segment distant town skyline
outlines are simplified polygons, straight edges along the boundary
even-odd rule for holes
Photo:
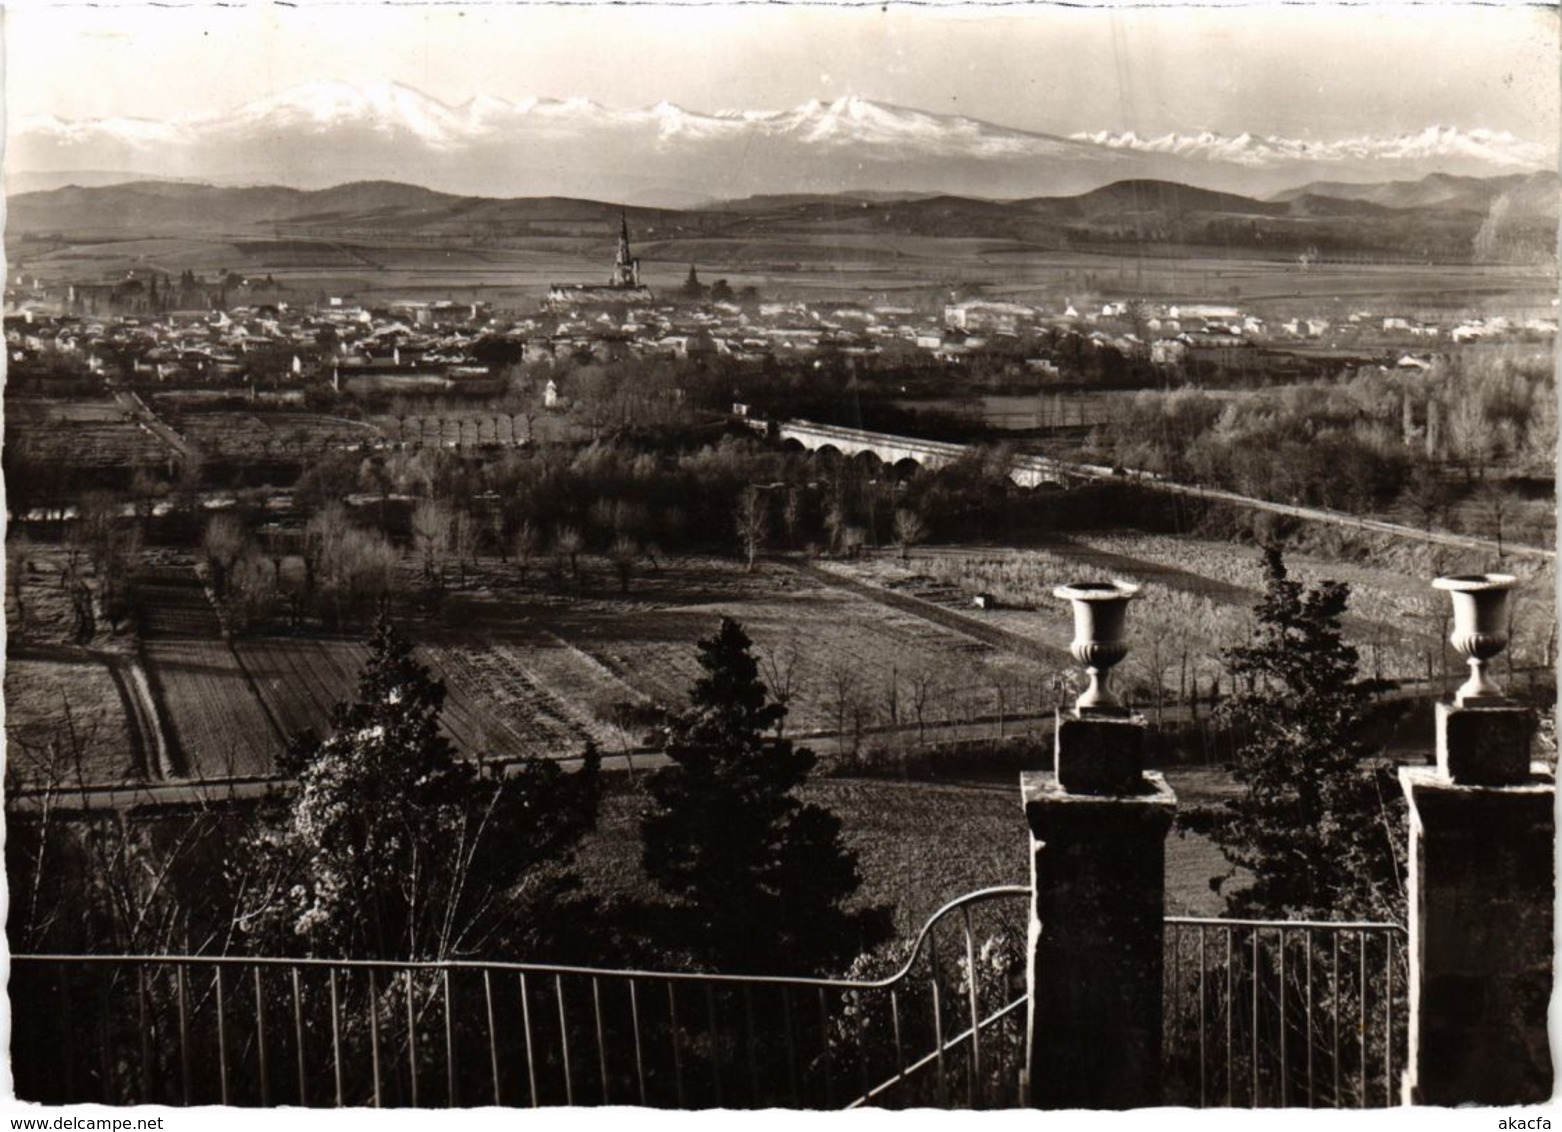
[[[37,3],[10,7],[5,18],[8,117],[12,125],[33,116],[162,118],[220,112],[313,79],[362,84],[400,81],[453,106],[477,95],[583,97],[619,108],[669,101],[697,110],[777,110],[849,94],[1046,133],[1093,131],[1253,133],[1323,141],[1411,133],[1433,126],[1508,131],[1555,150],[1559,131],[1558,17],[1554,7],[1450,4],[1285,7],[1021,8],[630,7],[509,5],[365,7],[66,6]]]

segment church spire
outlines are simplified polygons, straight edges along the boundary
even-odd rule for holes
[[[626,211],[620,210],[621,225],[617,251],[611,285],[615,287],[634,287],[639,285],[638,270],[638,260],[633,257],[630,250]]]

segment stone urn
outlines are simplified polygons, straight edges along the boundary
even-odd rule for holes
[[[1453,628],[1448,640],[1472,668],[1470,678],[1454,693],[1455,706],[1470,707],[1502,705],[1508,702],[1501,690],[1487,675],[1488,662],[1503,651],[1509,642],[1508,626],[1510,594],[1517,578],[1504,574],[1480,574],[1438,577],[1431,585],[1449,592],[1453,603]]]
[[[1114,580],[1105,582],[1078,582],[1056,587],[1054,595],[1069,600],[1074,613],[1075,631],[1070,654],[1086,668],[1089,679],[1088,688],[1076,699],[1075,708],[1081,714],[1126,714],[1126,710],[1108,688],[1108,672],[1128,654],[1125,626],[1128,603],[1138,591],[1138,586]]]

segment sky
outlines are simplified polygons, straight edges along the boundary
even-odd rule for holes
[[[1063,8],[1026,4],[998,7],[624,6],[300,4],[147,6],[70,4],[20,0],[5,11],[6,93],[11,121],[30,115],[168,117],[182,112],[220,110],[309,80],[401,81],[453,105],[481,92],[505,98],[585,96],[614,107],[646,106],[664,99],[695,109],[780,109],[849,94],[1052,133],[1098,130],[1248,132],[1325,140],[1416,131],[1433,124],[1504,130],[1554,146],[1559,132],[1558,17],[1554,7],[1451,3],[1402,6],[1266,5]]]

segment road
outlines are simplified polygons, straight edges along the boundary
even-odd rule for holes
[[[1230,492],[1147,477],[1137,473],[1126,474],[1150,487],[1175,493],[1352,529],[1373,531],[1403,538],[1488,554],[1494,558],[1506,556],[1535,557],[1554,561],[1556,551],[1504,541],[1500,546],[1496,541],[1440,531],[1433,531],[1330,510],[1278,503],[1244,496]]]
[[[201,453],[153,412],[137,394],[128,390],[121,390],[114,393],[116,402],[139,423],[145,426],[183,457],[192,460],[200,459]]]

